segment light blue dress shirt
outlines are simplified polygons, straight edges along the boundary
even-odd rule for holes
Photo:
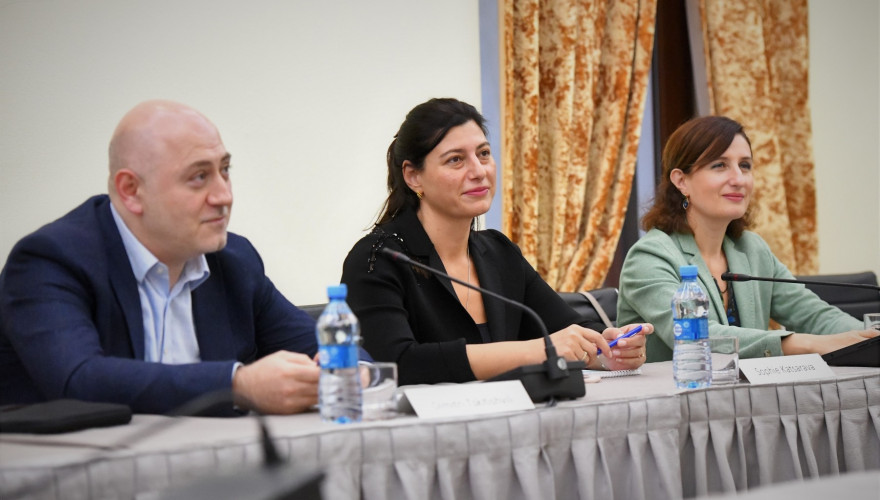
[[[111,211],[125,248],[137,283],[142,311],[144,330],[145,361],[172,364],[194,363],[200,361],[200,355],[192,313],[191,292],[209,277],[210,271],[205,256],[201,255],[186,262],[180,277],[173,287],[169,287],[168,268],[155,257],[132,233],[111,204]]]

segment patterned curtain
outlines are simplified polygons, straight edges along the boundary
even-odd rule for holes
[[[503,0],[504,57],[503,138],[503,229],[550,285],[561,292],[601,287],[613,259],[629,199],[646,94],[653,44],[656,0]]]
[[[755,215],[752,228],[766,240],[775,254],[794,274],[816,274],[818,270],[815,185],[810,113],[808,101],[808,0],[760,0],[750,1],[700,0],[700,11],[712,113],[729,116],[743,124],[751,139],[755,166]]]

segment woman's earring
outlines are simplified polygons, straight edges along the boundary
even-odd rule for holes
[[[423,192],[417,191],[415,192],[417,196],[420,200],[423,199]]]
[[[686,211],[690,204],[689,200],[689,196],[685,195],[684,194],[684,199],[682,202],[682,208]]]

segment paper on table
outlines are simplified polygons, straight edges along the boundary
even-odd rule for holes
[[[404,387],[403,391],[410,404],[419,418],[431,418],[475,415],[534,409],[535,407],[519,380],[490,382]]]
[[[627,376],[634,375],[641,375],[641,368],[637,368],[632,370],[615,370],[611,371],[601,370],[582,370],[584,378],[589,377],[610,378]]]

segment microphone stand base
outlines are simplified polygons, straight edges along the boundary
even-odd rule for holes
[[[828,353],[822,356],[829,366],[851,366],[880,368],[880,335]]]
[[[543,402],[552,398],[557,399],[575,399],[585,396],[586,390],[582,371],[587,366],[581,361],[567,362],[568,372],[564,377],[557,379],[549,379],[547,367],[543,364],[528,365],[522,366],[496,376],[486,381],[497,381],[520,380],[529,396],[533,402]]]

